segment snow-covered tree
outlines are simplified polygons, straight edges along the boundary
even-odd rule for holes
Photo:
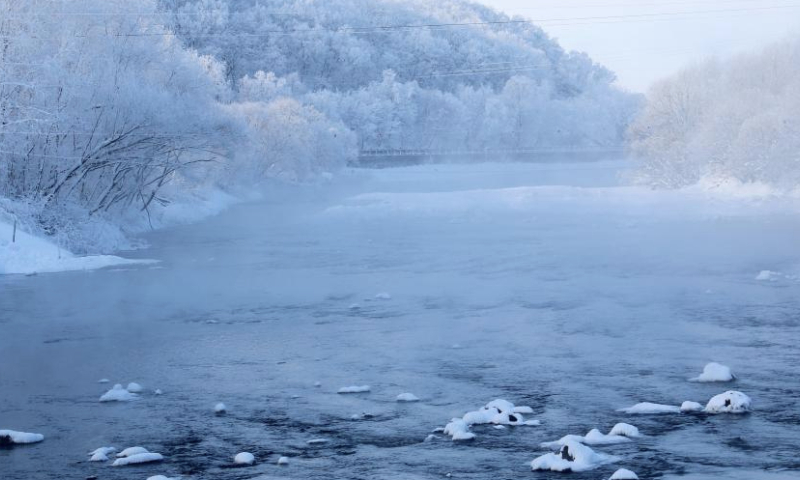
[[[646,107],[630,129],[631,150],[641,159],[641,167],[637,175],[638,181],[660,187],[673,188],[693,184],[705,178],[725,179],[731,178],[744,182],[764,182],[788,188],[800,186],[800,99],[800,41],[787,41],[772,46],[761,52],[737,57],[724,62],[710,61],[687,69],[655,85],[649,93]]]

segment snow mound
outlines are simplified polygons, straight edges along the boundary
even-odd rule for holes
[[[686,401],[682,403],[680,408],[681,412],[685,413],[698,412],[704,409],[703,405],[699,403],[691,401]]]
[[[162,461],[164,458],[161,454],[149,452],[145,453],[140,453],[128,456],[123,458],[119,458],[113,462],[112,466],[123,466],[140,464],[158,462]]]
[[[623,468],[618,470],[611,476],[609,480],[639,480],[637,474],[629,470]]]
[[[701,375],[693,378],[689,381],[698,382],[728,382],[732,381],[736,378],[732,373],[729,367],[715,362],[711,362],[706,365]]]
[[[154,394],[158,396],[163,395],[163,391],[160,389],[156,389],[154,392]]]
[[[417,402],[420,400],[417,396],[412,393],[402,393],[397,396],[396,399],[397,402]]]
[[[467,441],[475,438],[475,434],[469,431],[469,424],[462,419],[454,418],[444,428],[443,433],[452,437],[452,441]]]
[[[157,475],[149,477],[148,478],[147,480],[178,480],[175,478],[167,477],[163,475]]]
[[[42,434],[22,432],[10,430],[0,429],[0,446],[4,445],[27,444],[42,442],[45,438]]]
[[[127,391],[131,393],[140,393],[143,391],[143,387],[139,384],[135,382],[130,382],[126,388]]]
[[[85,256],[77,256],[42,238],[17,230],[16,235],[16,241],[12,242],[13,225],[0,221],[0,274],[26,274],[96,269],[115,265],[146,264],[155,262],[151,260],[133,260],[107,255]]]
[[[224,414],[227,412],[227,408],[225,404],[221,402],[215,405],[214,410],[215,414],[222,415],[220,414]]]
[[[143,453],[149,453],[149,449],[148,451],[145,447],[136,446],[134,447],[130,447],[125,449],[116,455],[119,458],[123,458]]]
[[[629,414],[657,414],[676,413],[680,413],[680,407],[646,402],[642,402],[630,407],[619,409],[616,411]]]
[[[89,461],[92,462],[101,462],[109,460],[109,455],[114,453],[117,449],[114,447],[101,447],[89,453],[90,458]]]
[[[623,423],[619,423],[613,427],[609,434],[604,434],[597,429],[590,430],[585,436],[573,435],[567,435],[556,441],[543,443],[540,445],[545,448],[559,448],[571,442],[576,442],[587,445],[609,445],[630,442],[632,437],[636,437],[640,436],[638,429],[634,426]]]
[[[123,388],[121,384],[116,384],[113,388],[101,396],[99,400],[101,402],[119,402],[136,400],[138,397],[138,395],[127,390]]]
[[[719,413],[744,413],[749,412],[751,405],[751,399],[743,393],[736,391],[727,391],[727,392],[717,395],[710,399],[703,411],[714,414]]]
[[[533,426],[541,424],[538,420],[530,420],[526,421],[520,411],[532,411],[531,407],[517,407],[512,403],[506,400],[501,399],[497,399],[490,402],[478,410],[468,412],[460,419],[454,419],[444,428],[444,433],[452,436],[454,440],[469,440],[475,437],[474,433],[467,431],[471,425],[479,425],[486,424],[520,426],[522,425]]]
[[[617,461],[617,458],[609,455],[598,453],[580,442],[572,441],[568,441],[561,448],[558,453],[549,453],[541,456],[535,459],[531,462],[531,469],[535,471],[580,472],[594,469],[603,465]]]
[[[278,460],[276,465],[285,466],[289,464],[289,458],[284,456],[281,456]]]
[[[110,383],[110,380],[106,378],[103,378],[97,381],[99,382],[97,383],[104,384]]]
[[[638,428],[632,425],[625,423],[618,423],[610,430],[609,435],[625,436],[623,437],[633,438],[641,436]]]
[[[344,394],[365,393],[371,391],[371,387],[367,385],[361,386],[355,386],[343,387],[338,390],[337,394]]]
[[[390,293],[386,292],[382,292],[375,295],[375,299],[382,300],[388,300],[392,299],[392,297]]]
[[[238,465],[252,465],[255,463],[255,459],[254,455],[248,452],[241,452],[234,457],[234,463]]]

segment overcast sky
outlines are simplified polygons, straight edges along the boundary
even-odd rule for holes
[[[619,84],[634,91],[644,91],[654,81],[677,70],[683,66],[710,56],[726,57],[743,51],[752,50],[774,41],[800,34],[800,0],[527,0],[476,0],[510,14],[516,14],[532,19],[567,49],[585,51],[593,58],[617,72]]]

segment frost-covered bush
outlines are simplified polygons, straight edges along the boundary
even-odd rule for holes
[[[742,182],[762,182],[785,188],[796,188],[800,183],[800,109],[800,40],[776,44],[758,53],[740,56],[724,62],[710,61],[690,68],[657,84],[650,90],[646,107],[630,129],[629,136],[631,151],[643,162],[635,178],[640,182],[662,188],[675,188],[693,184],[708,178],[720,180],[732,178]]]

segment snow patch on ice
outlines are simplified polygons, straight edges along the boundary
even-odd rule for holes
[[[114,447],[100,447],[89,453],[90,458],[89,461],[92,462],[101,462],[109,460],[109,456],[118,450]]]
[[[371,387],[367,385],[361,386],[353,386],[343,387],[338,390],[337,394],[344,394],[365,393],[371,391]]]
[[[281,456],[278,460],[276,465],[285,466],[289,464],[289,458],[285,456]]]
[[[657,414],[676,413],[680,413],[680,407],[676,406],[659,404],[648,402],[642,402],[630,407],[618,409],[619,412],[630,414]]]
[[[681,412],[685,413],[698,412],[704,409],[703,405],[697,402],[690,401],[686,401],[682,403],[680,408]]]
[[[608,480],[639,480],[637,474],[627,469],[622,468],[616,471]]]
[[[22,432],[4,429],[0,429],[0,445],[29,444],[41,442],[44,440],[43,434]]]
[[[396,401],[399,402],[417,402],[420,400],[417,396],[412,393],[401,393],[396,397]]]
[[[469,424],[462,419],[454,418],[444,427],[443,433],[452,437],[452,441],[467,441],[475,438],[475,434],[469,431]]]
[[[444,429],[444,433],[453,437],[453,440],[469,440],[475,437],[473,433],[468,431],[471,425],[477,425],[486,424],[520,426],[521,425],[533,426],[541,424],[538,420],[530,420],[526,421],[521,413],[517,411],[517,407],[512,403],[506,400],[501,399],[497,399],[490,402],[479,410],[468,412],[460,419],[456,418],[452,419]],[[519,407],[520,410],[528,411],[532,411],[531,407]]]
[[[149,452],[145,453],[140,453],[124,457],[125,458],[119,458],[113,462],[112,466],[123,466],[147,463],[160,462],[165,458],[161,454]]]
[[[100,397],[99,402],[119,402],[136,400],[138,397],[138,395],[127,390],[128,389],[123,388],[121,384],[116,384],[112,389],[108,391]]]
[[[150,451],[143,447],[139,446],[135,446],[133,447],[129,447],[125,449],[116,455],[118,458],[122,458],[143,453],[148,453]]]
[[[236,455],[233,460],[235,465],[252,465],[255,463],[255,459],[254,455],[248,452],[241,452]]]
[[[388,300],[392,299],[392,295],[390,293],[386,292],[382,292],[375,295],[375,299],[382,300]]]
[[[710,399],[703,411],[714,414],[719,413],[745,413],[750,411],[752,401],[749,396],[737,391],[727,391],[727,392],[717,395]]]
[[[711,362],[706,365],[701,375],[693,378],[689,381],[698,382],[727,382],[732,381],[736,378],[732,373],[729,367],[715,362]]]
[[[587,446],[577,441],[567,441],[561,448],[558,453],[549,453],[541,456],[535,459],[531,462],[531,469],[535,471],[579,472],[590,470],[594,469],[605,464],[612,463],[619,460],[615,457],[596,452]]]
[[[640,437],[641,435],[638,428],[632,425],[625,423],[617,423],[611,430],[608,435],[613,435],[624,436],[630,438]]]
[[[130,382],[126,388],[127,391],[131,393],[140,393],[143,391],[143,387],[139,384],[135,382]]]
[[[566,445],[570,442],[576,442],[587,445],[609,445],[630,442],[632,438],[640,436],[639,432],[637,427],[624,423],[619,423],[613,427],[609,434],[604,434],[597,429],[590,430],[585,436],[573,435],[567,435],[558,440],[551,442],[542,443],[541,446],[545,448],[557,448]]]
[[[215,405],[214,410],[215,414],[220,415],[224,414],[227,412],[227,408],[225,404],[221,402]]]

